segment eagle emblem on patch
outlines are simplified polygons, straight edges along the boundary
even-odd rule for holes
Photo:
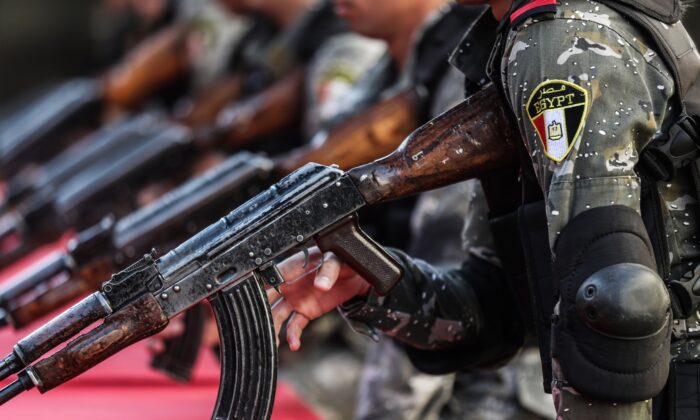
[[[545,156],[559,163],[568,156],[576,140],[581,133],[588,110],[589,100],[588,92],[583,88],[567,81],[559,80],[550,80],[540,84],[532,93],[526,107],[526,111],[543,145]]]

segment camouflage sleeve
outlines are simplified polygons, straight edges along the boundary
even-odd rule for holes
[[[408,353],[417,365],[429,371],[436,371],[425,366],[443,363],[451,367],[439,371],[452,370],[492,363],[496,360],[509,358],[518,348],[509,347],[506,343],[521,342],[518,338],[510,335],[514,317],[514,305],[502,271],[494,265],[475,257],[469,257],[460,269],[440,269],[421,260],[413,259],[398,250],[389,250],[401,263],[405,271],[404,277],[397,287],[385,298],[372,294],[366,299],[352,301],[341,308],[343,315],[354,325],[380,332],[406,344]],[[444,357],[435,357],[436,351],[442,352]]]
[[[584,12],[574,9],[583,2],[572,2],[571,6],[562,5],[554,18],[544,18],[540,21],[531,20],[509,35],[501,67],[506,91],[524,137],[537,175],[546,197],[550,242],[553,247],[558,235],[571,219],[590,208],[612,205],[623,205],[640,212],[640,180],[635,171],[640,151],[655,135],[668,111],[668,102],[674,91],[673,81],[657,54],[646,46],[643,36],[620,15],[603,5],[596,5],[595,10]]]
[[[342,101],[356,82],[372,67],[376,64],[385,51],[384,43],[350,33],[332,36],[315,55],[310,64],[307,80],[306,96],[307,108],[305,127],[305,131],[310,137],[325,126],[327,122],[335,117],[341,109]]]

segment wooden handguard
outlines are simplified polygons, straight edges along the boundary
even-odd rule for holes
[[[101,325],[69,342],[65,347],[54,354],[38,362],[31,368],[39,382],[36,387],[43,393],[70,380],[132,344],[163,330],[169,322],[153,295],[147,294],[137,299],[134,303],[107,317]]]
[[[323,252],[333,252],[343,261],[372,285],[377,294],[383,296],[387,294],[396,286],[403,274],[402,268],[397,261],[360,229],[356,215],[351,215],[344,221],[318,234],[315,239],[318,246]]]
[[[258,94],[235,105],[231,108],[224,110],[227,117],[225,122],[226,138],[225,144],[231,148],[239,148],[260,137],[275,134],[295,124],[301,117],[305,71],[301,68],[296,70],[269,88]]]
[[[406,196],[447,185],[477,176],[512,163],[516,156],[514,145],[521,139],[519,133],[507,117],[496,88],[491,84],[453,108],[422,126],[411,134],[396,151],[381,159],[348,171],[369,205]]]
[[[147,97],[155,91],[185,73],[189,67],[184,47],[187,30],[185,26],[168,27],[145,41],[129,54],[121,64],[106,75],[103,82],[104,96],[107,103],[128,108],[138,106]]]
[[[343,170],[370,162],[395,150],[400,144],[418,125],[421,100],[419,94],[414,90],[406,90],[398,93],[390,98],[380,102],[366,110],[355,115],[332,129],[323,143],[316,147],[305,147],[280,160],[278,165],[280,176],[289,173],[309,162],[314,162],[325,165],[338,164]]]
[[[104,303],[96,294],[92,294],[65,311],[17,343],[16,348],[20,348],[23,362],[30,363],[73,337],[86,327],[109,314],[109,308],[105,307]]]

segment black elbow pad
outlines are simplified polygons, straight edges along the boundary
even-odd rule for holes
[[[552,356],[557,358],[566,381],[578,391],[593,398],[616,402],[628,402],[645,400],[655,396],[664,388],[669,371],[671,322],[670,299],[665,285],[656,272],[653,250],[641,216],[632,209],[622,206],[607,206],[586,211],[572,220],[563,231],[555,246],[554,277],[560,289],[559,315],[554,317],[552,336]]]

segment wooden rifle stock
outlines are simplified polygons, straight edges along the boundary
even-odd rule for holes
[[[391,154],[374,162],[353,169],[348,172],[369,204],[395,199],[469,179],[510,164],[516,158],[515,145],[520,139],[519,133],[507,117],[495,86],[491,84],[453,108],[427,123],[415,131]]]
[[[344,169],[351,168],[371,161],[387,154],[396,149],[403,140],[418,126],[419,116],[422,101],[421,94],[417,91],[412,89],[403,91],[359,113],[330,130],[322,144],[318,146],[309,146],[299,149],[280,159],[276,163],[276,170],[280,176],[288,174],[309,162],[319,163],[325,165],[337,164]]]
[[[231,148],[240,148],[246,146],[252,141],[263,136],[275,134],[287,128],[295,125],[301,117],[305,72],[304,68],[298,68],[282,79],[261,93],[234,105],[222,112],[220,124],[218,128],[225,133],[225,145]]]
[[[138,106],[146,97],[167,83],[184,74],[190,66],[184,50],[186,38],[189,28],[186,24],[164,29],[138,46],[135,50],[128,54],[124,61],[106,75],[103,81],[103,94],[107,103],[121,107],[130,108]]]
[[[221,110],[231,102],[236,100],[241,96],[243,89],[245,76],[242,74],[235,74],[225,78],[206,89],[195,97],[191,107],[184,115],[179,115],[176,119],[180,122],[191,127],[198,127],[212,124]]]

